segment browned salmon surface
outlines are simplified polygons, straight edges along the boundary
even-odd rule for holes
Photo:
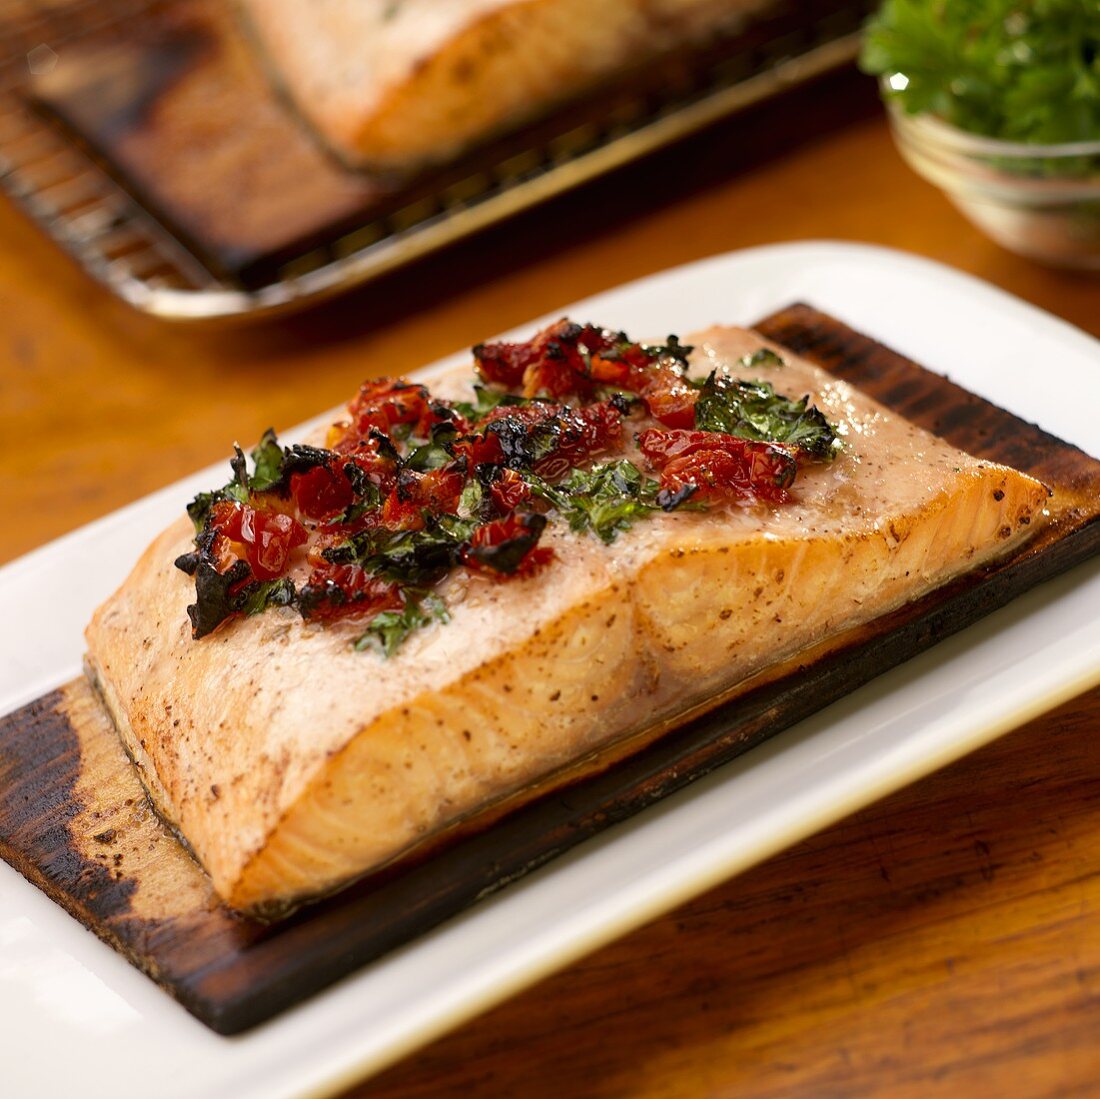
[[[348,163],[397,168],[447,159],[466,146],[573,95],[624,66],[638,64],[678,44],[699,39],[742,20],[771,0],[310,0],[241,0],[241,6],[272,72],[308,123]]]
[[[191,545],[192,528],[185,517],[151,544],[122,588],[98,611],[88,629],[89,668],[152,797],[211,875],[215,888],[234,908],[270,908],[329,891],[605,746],[713,696],[855,624],[866,622],[1014,548],[1044,521],[1045,486],[1018,471],[971,457],[895,415],[836,378],[784,352],[785,365],[753,369],[789,398],[808,394],[842,433],[845,445],[836,460],[802,469],[786,504],[655,513],[609,544],[551,523],[542,542],[558,551],[555,563],[534,576],[500,584],[456,574],[444,582],[452,619],[417,632],[390,660],[351,648],[355,624],[310,625],[289,607],[230,622],[202,641],[193,640],[185,608],[194,596],[193,582],[172,564]],[[694,372],[729,366],[764,342],[749,330],[715,328],[695,336]],[[471,374],[459,370],[434,387],[444,397],[466,396]]]

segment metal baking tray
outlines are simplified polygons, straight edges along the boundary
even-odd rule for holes
[[[135,308],[167,320],[197,322],[240,319],[293,310],[367,282],[669,144],[749,106],[852,61],[858,49],[860,26],[871,4],[863,0],[779,0],[766,18],[693,63],[682,65],[664,87],[623,88],[560,111],[433,174],[396,188],[357,219],[338,221],[293,252],[275,253],[243,275],[214,261],[102,153],[36,103],[28,89],[55,64],[60,51],[105,35],[123,36],[174,7],[164,0],[8,0],[0,14],[0,186],[95,280]]]

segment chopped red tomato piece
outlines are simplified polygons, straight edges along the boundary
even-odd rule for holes
[[[426,473],[404,470],[399,475],[396,485],[383,503],[382,522],[393,529],[418,530],[423,528],[425,510],[434,514],[452,514],[456,512],[466,479],[465,471],[460,467],[450,465]]]
[[[788,449],[776,444],[756,442],[717,432],[649,429],[637,436],[640,448],[653,467],[661,472],[661,486],[666,492],[676,493],[692,487],[699,499],[723,499],[744,502],[766,501],[782,502],[789,498],[787,490],[793,482],[797,471],[796,460]]]
[[[463,562],[471,571],[487,573],[499,579],[531,575],[554,558],[553,549],[537,546],[538,541],[547,522],[542,515],[518,515],[514,513],[502,519],[485,524],[476,529],[462,555]]]
[[[359,437],[365,437],[373,427],[388,434],[396,424],[410,424],[413,435],[426,438],[436,418],[431,405],[429,392],[426,387],[390,378],[365,381],[349,406],[353,426]]]
[[[555,480],[566,475],[573,466],[616,445],[622,437],[622,419],[618,410],[604,401],[575,409],[549,402],[540,402],[524,406],[497,408],[485,418],[485,431],[471,440],[458,440],[456,454],[461,449],[473,466],[485,462],[508,465],[518,464],[530,468],[544,479]]]
[[[292,474],[290,480],[291,494],[301,514],[309,519],[318,520],[330,519],[344,512],[354,501],[355,495],[351,482],[341,469],[318,465],[306,472]]]
[[[281,577],[286,570],[291,550],[304,544],[308,538],[305,528],[291,516],[279,511],[258,509],[237,502],[223,501],[215,505],[211,513],[211,522],[219,536],[215,540],[216,557],[220,572],[240,555],[233,552],[229,542],[240,544],[255,579],[266,581]]]
[[[499,476],[490,484],[490,495],[495,505],[500,512],[507,513],[514,511],[519,505],[529,499],[531,494],[530,488],[519,473],[510,469],[502,469]]]
[[[404,605],[404,598],[397,583],[372,576],[358,565],[338,565],[325,562],[313,569],[300,597],[300,604],[304,617],[315,620],[327,620],[353,616],[372,615],[389,610],[400,610]]]
[[[684,429],[693,428],[695,424],[695,406],[698,399],[698,391],[684,380],[682,374],[671,364],[666,362],[654,369],[647,381],[636,390],[643,399],[651,415],[667,427]]]

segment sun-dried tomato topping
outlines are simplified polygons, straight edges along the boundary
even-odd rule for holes
[[[555,399],[574,397],[589,400],[596,385],[611,386],[637,395],[644,401],[650,414],[668,427],[687,428],[693,426],[697,390],[684,380],[684,363],[678,357],[686,351],[672,342],[668,348],[650,347],[628,341],[622,333],[561,321],[522,344],[500,343],[482,345],[474,350],[477,367],[484,379],[513,388],[520,388],[527,397],[544,394]]]
[[[635,390],[645,402],[648,410],[653,417],[666,426],[672,428],[689,429],[695,425],[695,406],[698,399],[698,390],[687,383],[673,365],[667,362],[656,366],[649,381]]]
[[[313,569],[299,597],[299,603],[303,616],[311,620],[331,620],[350,617],[371,617],[386,610],[400,610],[404,605],[405,600],[398,583],[371,575],[358,565],[338,565],[325,562]]]
[[[215,554],[218,570],[223,573],[239,556],[229,543],[239,544],[243,550],[243,558],[250,565],[253,577],[262,581],[276,579],[285,573],[292,549],[305,544],[307,537],[306,529],[291,516],[279,511],[258,509],[235,502],[224,501],[215,505],[211,517],[211,524],[220,537],[216,541]]]
[[[433,586],[458,566],[492,580],[529,576],[552,560],[554,552],[539,541],[550,519],[609,542],[642,518],[677,508],[689,498],[703,501],[782,502],[808,449],[750,441],[731,435],[744,415],[761,437],[802,439],[815,411],[777,397],[766,383],[691,382],[685,371],[689,350],[671,336],[663,347],[633,343],[621,332],[562,320],[522,343],[488,343],[473,349],[478,371],[491,388],[476,390],[473,402],[454,405],[434,397],[425,386],[391,378],[366,381],[348,406],[347,419],[330,429],[326,448],[300,444],[283,449],[270,430],[252,452],[253,473],[238,448],[229,485],[197,497],[187,509],[196,526],[195,552],[181,555],[177,565],[196,580],[196,605],[188,608],[195,637],[205,636],[230,617],[295,604],[305,617],[323,620],[351,615],[370,620],[356,645],[392,651],[409,631],[447,616]],[[637,440],[660,481],[647,476],[623,451],[623,416],[644,409],[651,425]],[[299,546],[312,573],[300,588],[289,577]],[[762,402],[775,427],[758,428],[759,415],[751,401]]]
[[[660,470],[661,488],[670,493],[678,493],[693,486],[695,499],[728,500],[749,503],[757,501],[784,502],[797,471],[796,460],[789,450],[777,444],[755,442],[717,432],[649,429],[638,435],[639,448],[655,469]]]
[[[423,528],[425,511],[437,515],[452,514],[457,510],[459,499],[466,482],[465,468],[459,464],[423,473],[405,469],[398,475],[396,485],[384,501],[381,518],[383,525],[396,530],[418,530]]]
[[[529,341],[512,343],[504,342],[479,344],[472,349],[478,373],[484,380],[513,389],[525,388],[528,371],[538,372],[545,362],[561,359],[563,351],[575,345],[581,327],[563,320],[540,331]]]
[[[291,495],[300,513],[307,518],[315,520],[326,520],[342,514],[353,502],[356,496],[352,485],[343,470],[322,465],[313,468],[304,473],[292,474],[290,480]]]
[[[546,519],[539,514],[521,515],[513,513],[504,518],[480,526],[475,530],[462,554],[463,563],[472,571],[490,573],[499,578],[529,576],[553,559],[553,549],[537,546],[538,541],[546,525]]]
[[[519,472],[505,468],[501,468],[490,485],[490,495],[498,511],[506,513],[514,510],[531,497],[530,487]]]
[[[455,442],[455,452],[463,454],[472,468],[484,463],[529,469],[548,480],[558,479],[579,463],[617,446],[622,439],[622,418],[618,410],[605,401],[576,408],[547,402],[537,402],[527,406],[495,408],[483,421],[483,432]]]
[[[426,387],[388,378],[364,382],[357,395],[349,405],[352,425],[357,436],[366,437],[372,428],[388,433],[396,425],[410,425],[414,435],[425,438],[435,420],[431,407],[429,391]]]

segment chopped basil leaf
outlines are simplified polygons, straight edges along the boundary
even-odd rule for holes
[[[333,451],[304,444],[294,444],[286,448],[276,483],[286,484],[291,474],[307,472],[319,466],[330,466],[338,457]]]
[[[808,398],[792,401],[777,394],[771,384],[763,381],[747,381],[712,372],[703,384],[695,409],[695,421],[697,429],[720,432],[752,440],[782,443],[798,447],[814,457],[825,459],[835,456],[841,445],[839,436],[817,407],[808,407]]]
[[[506,389],[474,385],[475,398],[474,402],[458,402],[454,404],[454,410],[470,422],[477,423],[499,406],[518,406],[532,403],[532,399],[511,394]]]
[[[381,528],[373,528],[351,537],[346,543],[323,550],[324,559],[337,564],[358,563],[371,574],[407,585],[424,587],[433,583],[458,562],[461,546],[472,534],[477,522],[453,516],[427,517],[426,527],[415,531],[394,531]]]
[[[401,612],[393,611],[383,612],[375,616],[366,630],[354,643],[355,650],[374,649],[386,658],[391,657],[412,633],[434,621],[446,622],[450,619],[445,604],[437,596],[427,595],[417,601],[411,598]]]
[[[565,480],[552,487],[533,475],[525,476],[534,494],[547,501],[561,513],[574,531],[590,530],[606,543],[612,543],[620,532],[629,529],[636,520],[662,507],[670,511],[688,497],[661,499],[658,482],[647,477],[628,459],[596,465],[589,471],[574,469]]]
[[[536,425],[529,425],[514,417],[507,416],[489,423],[487,432],[496,436],[503,452],[505,465],[514,469],[529,468],[555,451],[559,444],[562,433],[562,418],[556,416]]]
[[[654,357],[668,357],[676,360],[686,367],[691,353],[694,349],[693,345],[687,345],[681,344],[678,337],[673,334],[668,337],[666,344],[662,345],[643,345],[643,350]]]
[[[785,360],[771,349],[762,347],[751,353],[742,357],[739,364],[746,368],[754,368],[758,366],[766,366],[779,367],[787,365]]]
[[[458,509],[458,515],[462,518],[475,518],[479,515],[480,509],[485,498],[485,493],[481,483],[474,477],[467,482],[461,493]]]
[[[404,462],[404,468],[410,469],[417,472],[425,472],[441,468],[449,462],[453,461],[453,456],[445,447],[434,442],[429,442],[415,448]]]
[[[245,587],[234,602],[239,603],[236,609],[246,615],[253,615],[275,606],[288,606],[295,601],[296,592],[293,584],[287,577],[270,581],[253,583]]]
[[[343,472],[351,484],[354,492],[359,499],[348,508],[343,517],[343,522],[351,522],[367,511],[382,505],[383,499],[380,488],[372,482],[362,468],[353,462],[346,462],[342,467]]]
[[[268,428],[255,448],[250,452],[255,470],[249,479],[249,486],[252,491],[261,492],[273,488],[281,481],[284,455],[273,430]]]
[[[232,481],[247,491],[248,485],[247,462],[244,454],[239,445],[234,443],[234,457],[230,459],[230,465],[234,476]]]
[[[236,614],[254,615],[272,606],[288,606],[296,600],[294,584],[286,578],[263,582],[257,581],[246,583],[252,571],[246,562],[238,560],[224,573],[220,573],[208,561],[198,560],[195,564],[196,602],[186,608],[192,624],[194,637],[198,639],[212,632],[226,619]],[[183,569],[182,558],[175,563]]]

